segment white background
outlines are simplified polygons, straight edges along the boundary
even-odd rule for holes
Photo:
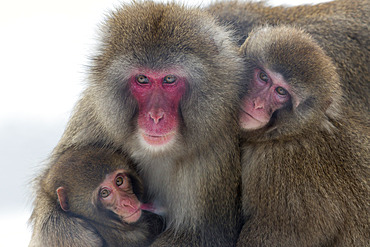
[[[0,167],[0,247],[15,246],[27,246],[31,235],[27,222],[31,212],[32,196],[30,185],[32,179],[42,167],[43,162],[61,137],[73,107],[84,87],[85,67],[88,63],[88,57],[94,45],[97,24],[104,19],[104,14],[122,2],[117,0],[66,0],[62,1],[38,0],[25,0],[11,1],[1,0],[0,5]],[[317,3],[325,0],[271,0],[269,4],[276,5],[285,4],[294,5],[304,3]],[[198,1],[182,0],[186,5],[207,5],[211,0]]]

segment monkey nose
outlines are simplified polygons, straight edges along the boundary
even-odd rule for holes
[[[150,119],[151,118],[154,122],[156,124],[158,124],[160,120],[164,117],[164,112],[163,110],[159,110],[155,112],[150,111],[152,112],[149,112]]]
[[[253,101],[253,105],[254,109],[263,109],[264,108],[264,104],[263,101],[257,99]]]
[[[129,199],[122,202],[124,203],[120,204],[125,208],[128,208],[136,210],[139,206],[134,202],[133,203],[132,199]]]

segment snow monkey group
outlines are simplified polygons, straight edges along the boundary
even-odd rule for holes
[[[370,0],[337,0],[326,3],[291,7],[270,7],[264,3],[240,1],[219,1],[202,8],[185,6],[175,3],[160,3],[141,1],[123,5],[109,14],[100,28],[100,41],[89,66],[87,86],[75,108],[63,136],[53,151],[44,170],[35,180],[35,199],[31,220],[33,231],[30,246],[271,246],[370,246],[369,150],[370,121],[369,116]]]

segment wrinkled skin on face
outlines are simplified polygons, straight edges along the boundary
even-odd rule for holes
[[[179,102],[186,89],[186,80],[183,73],[179,70],[175,69],[160,70],[142,69],[138,69],[133,72],[130,80],[131,90],[133,95],[137,101],[139,106],[138,124],[139,130],[139,137],[144,145],[149,145],[153,147],[166,145],[175,139],[177,134],[179,122]]]
[[[252,130],[259,129],[267,125],[270,120],[273,113],[277,110],[282,108],[295,96],[290,87],[281,74],[272,71],[266,68],[255,68],[253,78],[250,87],[249,93],[243,98],[242,103],[240,117],[240,126],[245,130]]]

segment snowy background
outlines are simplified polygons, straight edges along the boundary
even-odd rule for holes
[[[30,183],[42,166],[44,161],[57,143],[62,134],[74,105],[84,87],[85,78],[84,73],[88,61],[87,57],[91,52],[94,45],[97,26],[104,18],[104,14],[122,2],[117,0],[66,0],[62,1],[38,0],[27,0],[9,1],[1,0],[0,5],[0,163],[1,168],[0,177],[0,247],[8,247],[27,246],[31,236],[30,227],[26,224],[31,212],[32,197]],[[318,3],[326,0],[269,0],[270,5],[295,5],[303,3]],[[212,1],[206,0],[201,1],[181,0],[187,5],[206,5]]]

